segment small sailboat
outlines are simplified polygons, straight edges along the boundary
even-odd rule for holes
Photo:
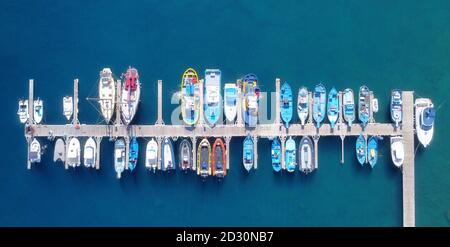
[[[211,155],[211,147],[209,141],[205,137],[200,143],[197,153],[197,174],[203,178],[205,178],[212,174],[211,167],[211,159],[210,161]]]
[[[84,158],[83,162],[84,166],[88,168],[93,167],[91,168],[95,167],[96,163],[96,143],[92,137],[89,137],[84,146],[84,150],[83,154]]]
[[[169,137],[165,137],[163,141],[162,148],[162,163],[161,161],[162,170],[170,172],[171,170],[175,170],[176,168],[174,153],[173,145],[172,141]]]
[[[226,164],[226,148],[221,138],[217,138],[214,143],[213,146],[211,157],[211,161],[212,165],[211,164],[212,170],[212,175],[216,177],[221,178],[225,177],[227,173]]]
[[[106,122],[109,123],[113,115],[116,101],[116,87],[114,79],[112,75],[112,72],[110,68],[105,68],[100,72],[99,87],[99,101],[101,112]]]
[[[34,114],[34,121],[37,123],[35,124],[40,124],[42,120],[43,116],[43,102],[42,100],[38,98],[38,99],[34,101],[34,107],[33,112],[34,110],[33,116]]]
[[[301,87],[298,92],[298,95],[297,112],[302,126],[304,126],[308,117],[309,111],[309,96],[308,91],[306,87]]]
[[[334,127],[337,121],[339,113],[339,104],[338,93],[334,86],[332,88],[329,93],[328,97],[327,112],[328,119],[330,123],[331,127],[331,129],[334,129]]]
[[[146,149],[146,158],[145,165],[147,169],[152,171],[155,172],[157,168],[158,150],[158,145],[156,141],[155,141],[153,137],[147,144]]]
[[[396,127],[398,127],[402,121],[403,115],[403,106],[402,95],[402,91],[397,89],[393,89],[391,93],[391,101],[390,105],[391,117],[392,121],[394,122]]]
[[[126,157],[125,144],[124,140],[121,138],[120,138],[115,141],[114,150],[114,166],[117,176],[118,179],[122,178],[121,177],[121,175],[125,168],[125,161]]]
[[[41,146],[39,142],[36,138],[34,138],[30,145],[29,156],[29,161],[32,163],[37,163],[41,162]]]
[[[129,159],[129,163],[128,167],[130,170],[132,173],[136,166],[138,161],[138,157],[139,145],[136,137],[132,137],[131,140],[130,144]]]
[[[326,112],[326,90],[322,83],[320,83],[315,87],[314,91],[313,108],[313,119],[315,120],[317,128],[320,128],[321,123],[324,119]]]
[[[391,155],[392,161],[396,167],[400,168],[403,165],[405,153],[404,150],[404,144],[403,137],[401,136],[392,136],[390,139],[391,151]]]
[[[432,139],[434,130],[434,123],[436,115],[436,110],[433,104],[430,99],[426,98],[419,98],[415,100],[415,125],[418,139],[421,144],[425,147],[429,145]]]
[[[18,111],[17,113],[19,117],[20,122],[22,123],[26,123],[29,117],[28,106],[28,101],[26,100],[20,100],[19,103]]]
[[[124,76],[124,80],[122,88],[121,101],[121,112],[122,118],[125,124],[126,125],[130,124],[134,117],[137,111],[140,99],[140,91],[141,86],[137,69],[129,66]]]
[[[253,145],[254,145],[252,137],[250,135],[246,135],[248,136],[244,139],[243,146],[243,163],[244,167],[248,172],[253,168],[254,162],[254,158]]]
[[[370,92],[367,86],[361,86],[359,91],[358,116],[359,119],[363,128],[367,125],[369,118],[370,110],[371,106],[370,97]]]
[[[252,128],[256,127],[258,120],[259,103],[260,91],[258,84],[258,79],[256,75],[252,74],[247,74],[243,80],[242,87],[242,91],[244,96],[243,101],[243,105],[242,109],[243,113],[243,119],[246,125],[247,126]]]
[[[367,145],[365,137],[361,134],[360,134],[356,141],[356,154],[358,162],[362,165],[364,165],[367,161]]]
[[[180,144],[179,151],[179,162],[180,162],[179,166],[181,169],[181,170],[186,172],[190,169],[193,169],[193,163],[192,150],[192,146],[189,140],[187,139],[183,139]]]
[[[348,88],[344,90],[343,101],[343,116],[345,120],[346,121],[347,121],[349,127],[351,127],[355,119],[355,109],[354,94],[352,89]]]
[[[81,152],[80,148],[80,144],[79,140],[75,137],[72,137],[69,142],[66,158],[67,165],[71,167],[75,167],[80,166],[81,162],[80,152]]]
[[[63,99],[63,113],[67,120],[70,120],[71,116],[72,118],[73,110],[73,98],[70,96],[65,96]]]
[[[181,82],[181,108],[182,118],[185,124],[191,126],[197,123],[199,118],[200,104],[200,88],[198,76],[196,71],[192,68],[188,68],[183,74]]]
[[[280,110],[281,117],[285,124],[286,129],[287,128],[289,127],[289,123],[292,119],[293,111],[293,104],[292,91],[290,85],[286,82],[285,81],[281,87],[280,100],[280,105],[281,109]]]
[[[368,161],[370,165],[372,168],[376,165],[378,158],[378,137],[376,136],[371,136],[368,141],[367,147],[368,151]]]
[[[291,173],[294,172],[297,165],[296,152],[296,146],[295,142],[292,137],[289,137],[286,141],[285,147],[286,146],[285,160],[286,170]]]
[[[224,87],[224,108],[225,116],[228,122],[233,124],[237,115],[237,111],[236,107],[237,103],[237,87],[235,83],[226,83]]]
[[[281,164],[281,147],[280,142],[278,138],[274,138],[272,141],[271,148],[271,152],[272,166],[274,171],[277,172],[278,172],[282,169]]]
[[[217,69],[206,69],[205,74],[205,81],[204,100],[205,98],[204,107],[204,112],[205,118],[210,125],[214,126],[222,115],[221,92],[221,71]]]
[[[53,161],[56,162],[58,161],[65,162],[65,157],[66,153],[64,140],[62,138],[58,138],[55,143],[54,152],[54,154]]]
[[[303,136],[301,140],[299,146],[300,166],[300,171],[306,174],[310,173],[311,172],[315,169],[314,152],[314,148],[313,143],[310,137],[306,136]]]

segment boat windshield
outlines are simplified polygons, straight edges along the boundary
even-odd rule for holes
[[[434,121],[435,117],[435,112],[436,114],[435,108],[431,107],[430,107],[423,109],[422,119],[421,117],[422,125],[422,129],[426,130],[426,131],[430,130],[433,126]]]

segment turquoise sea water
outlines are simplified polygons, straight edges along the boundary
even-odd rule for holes
[[[150,175],[139,162],[134,174],[126,173],[119,182],[115,177],[112,162],[112,144],[105,139],[102,144],[102,167],[100,171],[81,169],[65,171],[63,166],[52,162],[53,146],[45,140],[41,141],[48,146],[42,163],[26,170],[26,148],[22,127],[16,115],[18,99],[28,95],[28,78],[35,78],[35,96],[45,100],[45,123],[66,123],[62,113],[62,97],[72,92],[73,78],[80,78],[80,119],[82,123],[97,123],[100,119],[95,109],[85,98],[96,94],[98,73],[104,67],[110,67],[119,76],[130,63],[139,69],[144,90],[136,123],[151,124],[156,120],[156,79],[164,79],[164,118],[167,124],[176,105],[170,105],[170,97],[178,88],[182,72],[191,65],[202,74],[205,68],[221,68],[224,82],[233,81],[249,72],[258,74],[262,91],[273,91],[276,76],[288,81],[295,92],[303,85],[311,88],[319,81],[323,81],[329,90],[333,85],[340,89],[351,86],[355,91],[364,81],[380,100],[380,112],[375,116],[378,122],[387,121],[390,90],[395,87],[415,91],[417,96],[431,97],[439,109],[433,142],[427,150],[419,147],[416,157],[416,220],[418,226],[446,226],[450,225],[449,132],[448,100],[450,89],[450,8],[448,1],[259,1],[137,1],[122,3],[107,1],[17,1],[5,0],[0,2],[0,34],[1,96],[4,110],[1,125],[0,222],[4,226],[193,226],[402,226],[402,173],[391,164],[387,137],[381,144],[379,163],[373,170],[360,167],[354,155],[354,138],[346,138],[345,165],[340,164],[340,138],[321,138],[319,144],[319,170],[309,175],[273,174],[269,159],[270,141],[259,140],[259,169],[247,174],[241,163],[242,138],[234,138],[231,143],[231,170],[222,183],[210,179],[204,183],[194,174]],[[146,141],[139,140],[142,147]]]

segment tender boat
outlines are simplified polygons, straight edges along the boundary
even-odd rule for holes
[[[259,104],[260,90],[258,84],[258,79],[256,75],[252,74],[247,74],[243,80],[242,87],[242,91],[244,96],[243,101],[243,105],[242,109],[243,113],[243,118],[246,125],[247,126],[252,128],[256,127],[258,119]]]
[[[84,158],[83,163],[85,167],[90,168],[90,167],[94,168],[96,164],[96,143],[92,137],[89,137],[84,146],[84,149],[83,154]]]
[[[105,68],[100,72],[99,87],[99,101],[101,112],[106,122],[109,123],[113,115],[116,101],[116,88],[114,79],[112,75],[112,72],[110,68]]]
[[[345,122],[346,120],[350,128],[355,120],[355,109],[354,94],[352,89],[348,88],[344,90],[343,101],[343,116],[345,120]]]
[[[433,104],[430,99],[424,98],[419,98],[415,100],[415,125],[418,139],[421,144],[425,147],[429,145],[432,139],[434,130],[434,123],[436,114],[436,110]]]
[[[122,178],[121,177],[121,175],[125,168],[125,161],[126,157],[125,144],[124,140],[121,138],[120,138],[115,141],[114,150],[114,166],[117,176],[118,179]]]
[[[30,145],[29,156],[29,161],[32,163],[39,163],[41,160],[41,146],[39,142],[36,138],[34,138]]]
[[[210,161],[211,155],[211,147],[209,141],[205,137],[200,143],[197,153],[197,174],[203,178],[205,178],[210,175],[212,174],[211,167],[211,159]]]
[[[403,115],[403,106],[402,95],[402,91],[397,89],[393,89],[391,93],[391,101],[390,105],[391,117],[392,121],[394,122],[396,127],[398,127],[402,121]]]
[[[404,152],[404,144],[403,137],[401,136],[393,136],[390,138],[391,152],[391,157],[393,162],[396,167],[401,168],[402,164],[403,165],[405,153]]]
[[[326,90],[324,86],[321,83],[317,85],[316,86],[314,90],[313,109],[313,119],[315,120],[317,128],[320,128],[321,123],[324,119],[326,112]]]
[[[296,146],[295,142],[292,137],[289,137],[286,141],[285,147],[286,146],[285,160],[286,170],[289,172],[294,172],[296,168],[297,164],[296,151]]]
[[[186,172],[190,169],[193,169],[193,163],[192,150],[192,146],[189,140],[187,139],[183,139],[180,144],[179,151],[179,162],[180,162],[179,166],[181,169],[181,170]]]
[[[130,66],[127,70],[124,76],[124,80],[122,88],[121,101],[121,113],[124,124],[126,125],[130,124],[134,117],[137,111],[140,99],[140,91],[141,86],[137,69]]]
[[[53,161],[56,162],[58,161],[65,162],[65,157],[66,153],[64,140],[62,138],[58,138],[55,143],[54,152],[54,154]]]
[[[282,86],[281,85],[280,102],[280,108],[281,106],[280,112],[282,120],[285,122],[285,125],[287,129],[289,127],[289,123],[292,119],[293,111],[293,101],[292,90],[290,86],[287,82],[284,82]]]
[[[246,135],[248,136],[244,139],[243,146],[243,163],[244,167],[248,172],[253,168],[254,164],[254,154],[253,145],[254,145],[252,137],[250,135]]]
[[[205,118],[210,125],[214,126],[222,115],[221,92],[221,71],[217,69],[205,69],[205,83],[204,100],[205,98],[204,107],[204,112]]]
[[[314,149],[313,142],[310,137],[306,136],[303,136],[301,140],[299,146],[300,166],[300,171],[306,174],[310,173],[311,172],[315,169],[315,162]]]
[[[212,170],[212,175],[216,177],[221,178],[225,177],[227,173],[226,164],[226,148],[221,138],[217,138],[214,143],[213,146],[211,157],[211,161],[212,165],[211,164]]]
[[[281,164],[281,146],[278,138],[274,138],[272,142],[271,149],[272,165],[273,169],[275,172],[279,172],[282,169]]]
[[[72,118],[73,110],[73,98],[70,96],[65,96],[63,99],[63,113],[67,120],[70,120],[71,116]]]
[[[362,165],[364,165],[367,161],[367,145],[365,137],[361,134],[360,134],[356,141],[356,154],[358,162]]]
[[[130,144],[129,157],[129,163],[128,167],[130,170],[132,173],[136,166],[138,161],[138,157],[139,145],[137,141],[136,137],[132,137],[131,140]]]
[[[308,91],[306,87],[301,87],[298,92],[298,97],[297,112],[302,126],[304,126],[308,117],[309,111],[309,96]]]
[[[26,100],[20,100],[19,102],[19,106],[17,114],[18,114],[20,122],[22,123],[26,123],[29,117],[28,106],[28,101]]]
[[[359,92],[358,114],[358,117],[361,122],[362,127],[364,128],[367,124],[369,120],[370,109],[371,107],[370,96],[370,92],[367,86],[361,86]]]
[[[376,165],[378,158],[378,137],[376,136],[371,136],[368,141],[367,147],[368,153],[368,161],[370,165],[372,168]]]
[[[71,167],[75,167],[80,166],[81,162],[80,152],[81,152],[80,148],[80,144],[79,140],[75,137],[72,137],[69,142],[69,144],[67,150],[66,161],[67,165]]]
[[[234,123],[237,113],[236,104],[237,106],[237,87],[235,83],[226,83],[224,87],[224,108],[225,116],[228,122],[230,123]]]
[[[371,108],[373,113],[377,113],[379,109],[378,99],[377,98],[373,98],[371,101]]]
[[[330,123],[331,127],[331,129],[334,129],[334,127],[337,121],[339,114],[339,104],[338,93],[334,86],[330,91],[328,96],[327,113],[328,119]]]
[[[149,170],[155,172],[157,168],[158,150],[158,145],[156,141],[155,141],[153,137],[147,144],[146,147],[146,156],[145,167]]]
[[[43,116],[43,102],[42,100],[38,98],[38,99],[34,101],[34,110],[33,108],[34,114],[33,112],[34,121],[37,123],[35,124],[40,124],[42,120]]]
[[[192,68],[188,68],[183,74],[181,82],[181,108],[182,118],[185,124],[190,126],[196,124],[199,118],[200,102],[200,88],[198,76],[196,71]]]
[[[175,170],[176,168],[174,153],[173,144],[171,139],[167,137],[165,137],[162,144],[162,152],[161,167],[163,171],[167,171],[170,172],[171,170]]]

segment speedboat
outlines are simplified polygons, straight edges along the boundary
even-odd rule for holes
[[[295,142],[292,137],[289,137],[286,141],[285,147],[286,145],[285,162],[286,170],[291,173],[294,172],[297,165],[296,150],[296,146]]]
[[[391,91],[391,101],[390,105],[391,117],[392,121],[394,122],[396,127],[398,127],[402,121],[403,114],[403,110],[402,91],[400,90],[396,89]]]
[[[22,123],[26,123],[29,117],[28,106],[28,101],[26,100],[20,100],[19,102],[19,106],[17,114],[18,114],[20,122]]]
[[[330,91],[328,97],[327,114],[329,122],[330,120],[331,129],[334,129],[334,127],[337,121],[339,113],[339,104],[338,93],[334,86]]]
[[[361,86],[359,92],[359,98],[358,113],[358,117],[361,122],[361,124],[363,128],[367,125],[369,118],[370,110],[371,106],[370,97],[370,92],[367,86]]]
[[[158,149],[158,145],[156,141],[153,138],[147,143],[146,148],[146,157],[145,166],[147,169],[152,171],[155,172],[157,168]]]
[[[92,137],[89,137],[84,146],[84,149],[83,154],[84,158],[83,162],[84,166],[88,168],[91,167],[95,167],[96,163],[96,143]]]
[[[212,174],[211,167],[211,162],[210,158],[211,154],[211,147],[209,142],[206,137],[200,143],[197,153],[197,174],[203,178],[205,178],[210,175]]]
[[[254,145],[252,137],[250,135],[246,135],[248,136],[244,139],[243,146],[243,163],[244,167],[248,172],[253,168],[254,162],[254,154],[253,145]]]
[[[70,96],[65,96],[63,99],[63,113],[67,120],[70,120],[71,116],[72,118],[73,110],[73,98]]]
[[[130,144],[129,159],[129,163],[128,167],[130,170],[131,173],[135,168],[137,164],[138,160],[138,155],[139,145],[137,141],[136,137],[132,137],[131,140]]]
[[[298,92],[298,95],[297,112],[302,126],[304,126],[308,117],[309,111],[309,96],[308,91],[306,87],[301,87]]]
[[[205,85],[204,100],[205,98],[204,107],[204,112],[205,118],[210,125],[214,126],[222,115],[221,94],[221,71],[217,69],[206,69],[205,74]]]
[[[79,140],[75,137],[72,137],[69,142],[68,148],[67,150],[66,161],[67,165],[71,167],[75,167],[80,166],[81,162],[80,153],[81,152],[80,148],[80,144]]]
[[[234,123],[237,113],[236,104],[237,106],[237,87],[235,83],[226,83],[224,87],[224,108],[225,116],[228,122],[230,123]]]
[[[256,127],[258,119],[258,111],[259,106],[260,90],[258,84],[258,79],[256,75],[252,74],[247,74],[244,78],[242,84],[242,91],[244,96],[243,101],[243,105],[242,109],[243,113],[243,118],[246,125],[247,126],[252,128]]]
[[[280,112],[282,120],[285,122],[285,125],[287,129],[289,127],[289,123],[292,119],[293,111],[293,104],[292,91],[290,85],[286,82],[285,81],[281,87],[280,102],[281,107]]]
[[[346,121],[347,121],[349,127],[351,127],[355,119],[355,109],[354,94],[352,89],[348,88],[344,90],[343,101],[343,116],[345,120]]]
[[[39,163],[41,160],[41,146],[39,142],[36,138],[34,138],[30,145],[29,156],[29,161],[32,163]]]
[[[125,168],[125,161],[126,157],[125,144],[124,140],[121,138],[120,138],[115,141],[114,150],[114,166],[117,176],[118,179],[122,178],[121,177],[121,175]]]
[[[54,154],[53,161],[56,162],[58,161],[65,162],[65,157],[66,153],[64,140],[62,138],[58,138],[55,143],[54,152]]]
[[[278,138],[274,138],[271,145],[271,151],[272,165],[273,169],[275,172],[279,172],[282,169],[281,164],[281,146]]]
[[[367,145],[365,137],[361,134],[360,134],[356,141],[356,154],[358,162],[362,165],[364,165],[367,161]]]
[[[100,72],[99,87],[99,101],[101,112],[106,122],[109,123],[113,115],[116,101],[116,91],[115,82],[110,68],[105,68]]]
[[[189,140],[187,139],[183,139],[180,144],[179,151],[179,162],[180,162],[179,166],[181,169],[181,170],[186,172],[190,169],[193,169],[193,163],[192,150],[192,146]]]
[[[124,80],[122,88],[121,101],[121,112],[122,118],[125,124],[126,125],[130,124],[134,117],[137,111],[140,99],[140,91],[141,86],[137,69],[130,66],[127,70],[124,76]]]
[[[403,137],[401,136],[392,136],[390,139],[391,151],[391,155],[392,161],[396,167],[400,168],[403,164],[405,156],[404,148],[404,144]]]
[[[320,83],[315,87],[314,91],[313,108],[313,119],[315,120],[317,128],[320,128],[321,123],[324,119],[326,112],[326,90],[322,83]]]
[[[185,124],[191,126],[197,123],[199,118],[200,102],[200,88],[198,76],[196,71],[192,68],[188,68],[183,74],[181,82],[181,108],[182,118]]]
[[[427,147],[431,141],[433,136],[436,111],[433,104],[430,99],[426,98],[419,98],[415,100],[415,123],[417,135],[419,142],[425,147]]]
[[[221,138],[217,138],[214,143],[213,146],[211,157],[211,161],[212,165],[211,164],[212,170],[212,175],[216,177],[221,178],[225,177],[227,173],[226,164],[226,148]]]
[[[369,163],[372,168],[376,165],[378,158],[378,137],[376,136],[371,136],[368,141],[367,147],[368,157],[368,161]]]
[[[167,171],[169,172],[176,169],[175,159],[174,155],[174,151],[172,141],[169,137],[165,137],[163,141],[162,148],[162,158],[161,167],[163,171]]]
[[[36,124],[40,124],[42,120],[43,116],[43,102],[42,100],[38,98],[38,99],[34,101],[34,107],[33,112],[34,110],[33,116],[36,123]]]
[[[299,146],[300,166],[300,171],[307,174],[311,172],[315,169],[314,156],[314,152],[313,143],[310,137],[306,136],[303,136],[301,140]]]

